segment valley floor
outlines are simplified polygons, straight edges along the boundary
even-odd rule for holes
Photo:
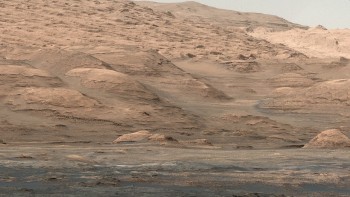
[[[349,169],[349,155],[346,150],[313,150],[291,149],[241,150],[229,150],[214,148],[185,148],[152,146],[148,144],[100,145],[75,144],[71,145],[23,144],[14,144],[7,146],[1,146],[0,155],[0,168],[2,173],[0,184],[1,196],[126,196],[348,196],[350,192],[349,187],[350,182]]]

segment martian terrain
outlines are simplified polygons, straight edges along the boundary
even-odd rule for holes
[[[58,1],[36,0],[0,1],[0,196],[204,196],[259,197],[312,196],[350,196],[350,29],[327,29],[323,26],[311,27],[295,24],[277,16],[255,13],[247,13],[218,9],[194,2],[164,4],[145,1],[111,0],[62,0]]]

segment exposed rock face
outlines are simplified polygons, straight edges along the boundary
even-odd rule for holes
[[[312,30],[310,29],[319,30],[326,30],[324,31],[328,30],[328,29],[321,25],[317,25],[316,27],[309,29]]]
[[[98,105],[98,102],[85,96],[78,91],[64,88],[36,88],[32,87],[30,88],[24,88],[17,91],[12,94],[8,103],[11,105],[21,106],[25,108],[28,105],[32,105],[47,106],[50,108],[62,107],[65,108],[90,108]],[[15,99],[18,103],[14,102],[11,99]]]
[[[139,142],[149,139],[147,138],[153,135],[148,131],[144,130],[143,130],[133,133],[123,135],[119,137],[115,140],[114,139],[113,143],[132,142]]]
[[[168,142],[173,142],[177,143],[178,141],[172,137],[161,134],[152,134],[148,131],[146,130],[142,130],[140,131],[128,134],[123,135],[119,137],[115,140],[114,139],[113,143],[135,142],[154,142],[162,144],[164,144]]]
[[[256,38],[265,39],[270,42],[276,44],[282,44],[289,47],[293,49],[301,52],[309,57],[316,57],[320,58],[331,57],[339,58],[339,55],[350,59],[350,51],[349,42],[350,42],[348,29],[336,29],[328,30],[321,26],[316,27],[307,30],[297,29],[297,28],[286,31],[272,32],[264,28],[260,28],[256,30],[252,33],[249,34]]]
[[[339,130],[335,129],[330,129],[332,130],[327,130],[320,133],[307,144],[303,147],[306,148],[342,148],[349,147],[350,149],[350,139],[344,134]]]
[[[325,109],[336,112],[340,108],[348,108],[350,104],[350,79],[338,79],[317,83],[311,87],[303,88],[287,88],[285,87],[276,89],[273,93],[271,99],[267,99],[262,102],[261,105],[262,108],[267,108],[281,110],[296,110],[307,113],[310,109],[319,112],[324,111]],[[344,111],[343,114],[348,114],[348,111]],[[309,81],[310,84],[313,81]]]
[[[157,133],[153,134],[148,131],[144,130],[124,135],[122,135],[112,142],[116,144],[119,143],[134,143],[147,142],[160,145],[167,145],[171,144],[175,145],[196,146],[213,146],[213,145],[209,140],[205,139],[198,139],[183,141],[179,141],[176,139],[172,137],[165,135]]]

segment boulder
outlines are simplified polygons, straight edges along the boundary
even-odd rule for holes
[[[305,148],[342,148],[349,147],[350,149],[350,139],[343,133],[339,130],[335,129],[330,129],[332,130],[327,130],[322,132],[312,139],[310,139],[312,140],[303,147]]]

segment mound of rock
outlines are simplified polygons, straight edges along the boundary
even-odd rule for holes
[[[309,29],[310,30],[319,30],[324,31],[328,30],[328,29],[321,25],[318,25],[314,27]]]
[[[314,81],[306,76],[296,73],[285,73],[276,76],[270,79],[269,81],[272,86],[279,87],[306,87],[310,86],[314,84]]]
[[[142,130],[137,132],[122,135],[112,142],[116,144],[123,143],[153,143],[163,145],[175,144],[189,146],[213,146],[213,145],[209,140],[205,139],[198,139],[183,141],[179,141],[176,139],[172,137],[166,135],[155,133],[157,134],[152,134],[152,133],[146,130]]]
[[[46,106],[46,108],[54,108],[58,107],[69,108],[79,108],[83,107],[88,108],[98,106],[98,102],[92,99],[85,96],[81,93],[75,90],[64,88],[44,88],[33,87],[29,88],[23,88],[13,92],[8,99],[8,104],[22,108],[26,108],[26,105]]]
[[[177,143],[178,141],[175,139],[169,136],[167,136],[160,134],[152,134],[148,131],[146,130],[142,130],[140,131],[128,134],[123,135],[114,140],[113,143],[117,143],[136,142],[154,142],[161,143],[161,144],[169,142],[173,142]]]
[[[305,110],[314,109],[323,110],[322,109],[333,107],[335,110],[335,107],[346,107],[350,106],[350,79],[339,79],[337,80],[332,80],[318,83],[310,87],[306,88],[289,88],[277,89],[273,94],[271,99],[267,99],[262,102],[261,103],[260,107],[274,109],[292,110],[297,109],[301,109]]]
[[[121,95],[132,95],[144,98],[154,99],[158,97],[157,96],[148,91],[142,84],[136,81],[127,75],[116,71],[107,69],[89,68],[78,68],[70,70],[66,74],[66,76],[77,77],[81,78],[81,84],[86,87],[95,89],[104,90],[111,93],[115,93]]]
[[[58,87],[63,85],[62,80],[58,78],[52,76],[47,72],[43,70],[34,68],[27,65],[22,65],[6,64],[0,66],[0,86],[3,91],[0,94],[8,94],[9,91],[13,91],[15,88],[24,87],[29,87],[33,86],[38,87]]]
[[[235,71],[241,73],[253,73],[258,72],[262,70],[260,64],[257,62],[253,60],[246,60],[248,61],[242,60],[236,60],[238,61],[230,62],[226,62],[223,64],[228,64],[227,69]]]
[[[350,90],[350,79],[339,79],[337,80],[333,80],[321,83],[314,86],[308,91],[309,95],[315,97],[313,98],[318,97],[322,95],[325,99],[328,98],[328,100],[336,100],[341,102],[345,102],[348,105],[350,105],[350,94],[349,96]]]
[[[350,147],[350,139],[343,133],[339,130],[335,129],[330,129],[332,130],[327,130],[322,132],[319,134],[308,143],[303,147],[305,148],[341,148]]]
[[[286,63],[288,64],[284,64],[281,69],[283,73],[284,72],[290,72],[303,70],[303,68],[302,68],[298,65],[294,63]]]
[[[52,49],[48,50],[41,50],[32,55],[31,62],[41,69],[46,70],[51,73],[57,75],[63,74],[75,68],[100,68],[104,69],[109,67],[107,64],[96,58],[90,55],[80,52],[75,52],[67,51],[59,49]]]
[[[75,76],[89,79],[92,78],[92,80],[96,80],[100,81],[102,80],[114,82],[119,83],[121,83],[122,79],[127,77],[128,76],[122,73],[107,69],[89,68],[75,68],[77,69],[73,69],[66,73],[66,75],[71,76]]]
[[[349,59],[344,57],[340,57],[337,61],[334,61],[328,64],[323,65],[322,68],[327,69],[338,69],[343,68],[349,65],[350,61]]]

